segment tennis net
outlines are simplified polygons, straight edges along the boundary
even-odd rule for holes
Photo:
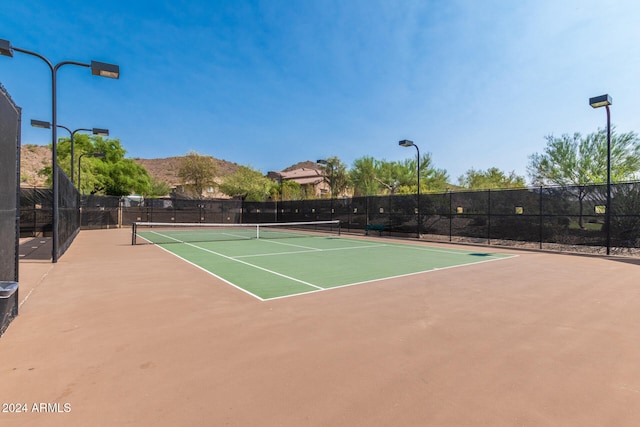
[[[293,222],[279,223],[228,224],[216,223],[171,223],[149,222],[134,222],[132,226],[132,244],[151,244],[190,243],[216,241],[262,239],[275,239],[316,236],[329,236],[340,235],[340,220],[326,221]]]

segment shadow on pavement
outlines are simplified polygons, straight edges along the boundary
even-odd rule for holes
[[[37,237],[33,238],[29,238],[23,241],[21,238],[19,249],[19,260],[46,260],[51,259],[52,251],[52,246],[51,237]]]

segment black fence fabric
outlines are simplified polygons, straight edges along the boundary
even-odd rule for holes
[[[52,224],[52,190],[40,188],[20,188],[20,237],[33,237],[45,235],[51,236]]]
[[[20,237],[53,237],[53,191],[49,188],[30,188],[20,188],[20,225],[19,229]],[[80,224],[79,193],[65,173],[57,166],[58,192],[58,212],[57,255],[59,259],[69,247],[80,230]]]
[[[16,106],[4,87],[0,84],[0,281],[18,281],[18,275],[18,204],[18,188],[20,164],[20,135],[21,109]]]
[[[19,247],[19,199],[21,126],[21,110],[13,101],[4,87],[0,83],[0,283],[0,288],[3,292],[0,298],[0,337],[5,331],[11,322],[18,314]]]
[[[101,196],[91,195],[81,197],[80,214],[80,222],[81,228],[88,229],[103,229],[116,228],[121,224],[120,219],[121,213],[119,209],[120,205],[120,197]]]
[[[121,206],[121,225],[130,227],[133,222],[198,223],[246,223],[252,221],[243,221],[242,210],[242,200],[200,200],[162,198],[158,199],[148,199],[137,206]]]
[[[59,214],[58,219],[58,238],[57,253],[58,259],[67,250],[76,236],[80,229],[79,193],[74,185],[60,167],[56,165],[58,184],[58,210]]]
[[[330,220],[340,220],[342,231],[359,233],[374,230],[382,234],[410,237],[419,234],[426,239],[564,250],[599,252],[606,248],[608,235],[611,247],[620,251],[640,248],[640,182],[612,184],[611,227],[608,234],[606,225],[606,185],[597,185],[562,187],[538,187],[510,190],[464,191],[422,194],[418,203],[417,195],[399,195],[313,200],[246,202],[239,200],[186,200],[170,198],[147,199],[142,203],[132,203],[116,197],[89,196],[82,199],[81,222],[83,228],[106,228],[130,225],[134,222],[256,223]],[[47,191],[26,189],[30,200],[20,209],[29,210],[20,226],[26,229],[35,228],[43,222],[38,218],[48,218],[47,211],[51,206],[41,198]]]

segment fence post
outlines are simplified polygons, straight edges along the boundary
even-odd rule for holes
[[[452,228],[453,216],[452,197],[452,193],[450,189],[449,192],[449,241],[452,242]]]
[[[365,227],[369,225],[369,212],[370,196],[366,195],[368,196],[365,196]]]
[[[391,220],[392,208],[392,199],[393,195],[389,194],[387,197],[388,202],[387,205],[387,213],[386,217],[385,226],[387,230],[391,230],[392,226]]]
[[[33,230],[32,237],[37,237],[37,213],[36,209],[37,205],[35,197],[36,197],[36,187],[34,186],[32,198],[33,202],[32,204],[33,216]]]
[[[491,243],[491,191],[492,190],[488,189],[488,199],[487,214],[488,218],[487,225],[487,233],[488,245],[492,244]]]
[[[117,217],[117,228],[122,228],[123,216],[123,211],[122,213],[123,205],[123,200],[125,200],[121,197],[118,202]]]
[[[539,249],[542,250],[543,240],[543,196],[542,198],[543,191],[543,187],[542,184],[539,188]]]

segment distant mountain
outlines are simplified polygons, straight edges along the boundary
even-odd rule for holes
[[[51,164],[51,151],[49,147],[30,144],[26,144],[21,147],[21,185],[41,187],[46,185],[46,178],[38,174],[39,171]],[[134,161],[144,167],[148,172],[152,178],[159,182],[163,182],[173,187],[177,184],[180,184],[180,180],[177,175],[181,156],[164,158],[150,159],[133,158]],[[218,176],[223,177],[235,173],[240,166],[236,163],[214,158],[215,163],[217,168]],[[314,162],[310,161],[305,161],[294,164],[283,171],[288,171],[301,168],[310,168],[317,169],[318,165]]]
[[[144,167],[152,178],[159,182],[164,182],[173,187],[181,183],[178,172],[182,156],[153,159],[147,159],[133,158],[134,161]],[[227,161],[214,158],[218,176],[223,177],[232,174],[237,171],[240,165]]]
[[[319,165],[315,162],[310,161],[306,161],[300,162],[293,165],[281,171],[283,172],[287,172],[298,169],[320,169]]]

